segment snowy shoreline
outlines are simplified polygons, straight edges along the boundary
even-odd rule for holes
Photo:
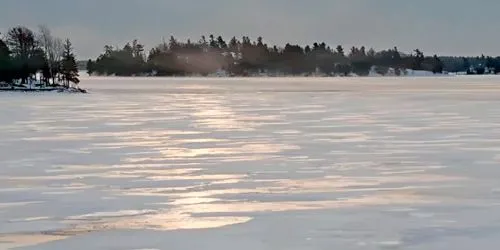
[[[13,87],[0,87],[0,92],[47,92],[68,93],[88,93],[87,90],[79,88],[72,88],[74,87],[68,88],[55,87],[47,88],[33,88],[17,87],[11,88]]]
[[[71,86],[65,86],[59,83],[46,85],[47,84],[38,79],[29,79],[24,85],[19,81],[14,82],[12,85],[4,82],[0,82],[0,92],[47,92],[68,93],[87,93],[87,90],[81,88],[77,85]]]

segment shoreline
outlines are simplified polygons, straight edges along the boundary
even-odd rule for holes
[[[27,88],[0,88],[0,92],[48,92],[67,93],[88,93],[88,91],[84,89],[76,88]]]

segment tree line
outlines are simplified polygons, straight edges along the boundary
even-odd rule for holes
[[[440,57],[444,65],[444,70],[451,72],[464,72],[467,74],[480,74],[478,75],[487,74],[500,74],[500,57],[494,57],[482,55],[475,57]]]
[[[64,86],[69,88],[71,84],[79,84],[77,65],[72,45],[69,39],[63,40],[52,35],[51,31],[46,26],[40,26],[38,34],[25,27],[19,26],[10,29],[0,40],[0,83],[4,83],[12,87],[27,87],[31,88],[34,81],[40,87]]]
[[[407,69],[430,71],[436,73],[441,73],[446,70],[447,65],[442,58],[435,55],[426,57],[421,50],[417,49],[411,53],[400,52],[396,47],[387,50],[377,51],[363,47],[353,47],[347,50],[340,45],[333,48],[323,42],[304,47],[287,43],[280,47],[267,45],[261,36],[253,42],[247,35],[239,39],[233,37],[227,42],[220,36],[211,35],[208,38],[203,35],[199,41],[193,42],[189,40],[182,42],[173,37],[152,48],[149,52],[145,52],[144,45],[135,40],[120,48],[106,45],[102,54],[95,60],[90,60],[86,63],[89,75],[112,75],[123,76],[146,75],[166,76],[207,75],[222,72],[234,76],[243,76],[256,74],[277,75],[305,75],[320,74],[328,76],[338,75],[343,76],[354,74],[361,76],[367,76],[373,70],[382,75],[403,75]],[[496,71],[500,71],[499,58],[491,59],[495,62],[490,65]],[[447,57],[447,62],[452,60]]]

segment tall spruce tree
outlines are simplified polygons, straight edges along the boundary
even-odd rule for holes
[[[62,73],[65,84],[65,87],[70,87],[70,83],[78,84],[81,81],[77,78],[79,77],[77,64],[76,61],[73,51],[72,45],[69,39],[66,39],[65,43],[64,44],[64,50],[62,62]]]

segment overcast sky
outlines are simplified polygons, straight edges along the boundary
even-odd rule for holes
[[[281,44],[285,42],[304,44],[310,44],[316,41],[324,41],[332,46],[342,44],[346,46],[363,45],[380,49],[396,46],[405,51],[420,47],[427,54],[437,53],[447,55],[477,55],[483,53],[493,55],[500,55],[500,31],[498,27],[500,20],[500,0],[306,0],[129,0],[0,0],[0,30],[4,34],[7,28],[16,25],[24,25],[34,29],[39,24],[46,24],[58,35],[72,39],[78,56],[82,59],[98,56],[105,44],[124,46],[125,42],[136,38],[149,47],[172,35],[182,39],[190,37],[194,40],[198,40],[201,34],[220,34],[226,37],[248,35],[255,39],[260,34],[268,44]]]

